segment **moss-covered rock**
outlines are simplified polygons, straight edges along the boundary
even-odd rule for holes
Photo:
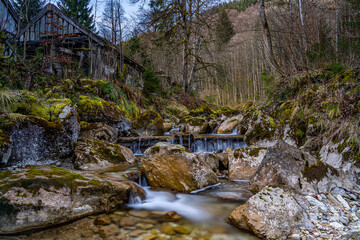
[[[133,124],[133,127],[137,134],[141,136],[160,136],[164,134],[164,121],[162,117],[157,113],[153,111],[146,111],[141,114],[135,120]]]
[[[76,103],[78,107],[78,112],[81,121],[92,122],[104,122],[108,124],[116,124],[124,120],[124,114],[118,106],[111,102],[106,101],[100,98],[91,98],[87,96],[80,96],[80,100]]]
[[[20,100],[12,104],[12,112],[21,114],[25,115],[29,115],[43,118],[50,121],[50,117],[49,110],[44,104],[42,100],[35,94],[31,92],[24,90],[20,92],[21,96]]]
[[[254,144],[259,141],[262,140],[272,140],[274,137],[275,132],[276,128],[276,125],[273,118],[265,115],[260,111],[255,111],[257,112],[252,113],[251,117],[247,120],[246,117],[241,121],[248,121],[244,141],[249,145]]]
[[[215,114],[215,110],[214,112],[208,105],[204,105],[196,109],[190,111],[189,115],[191,115],[193,117],[208,117],[212,114]]]
[[[93,140],[87,139],[83,139],[78,142],[75,151],[75,157],[74,164],[77,169],[86,170],[95,170],[114,166],[115,165],[120,165],[129,167],[135,165],[136,165],[137,161],[132,151],[124,146],[103,141]]]
[[[174,145],[167,143],[160,142],[145,151],[144,156],[141,160],[141,169],[145,174],[149,184],[154,187],[170,189],[181,192],[188,192],[205,187],[206,186],[218,183],[218,179],[216,175],[205,162],[200,160],[192,153],[180,145]]]
[[[26,116],[19,114],[9,114],[0,116],[0,128],[9,133],[11,137],[12,145],[11,154],[5,166],[20,166],[46,164],[54,164],[71,163],[72,144],[71,139],[61,123],[49,122],[46,120],[41,118],[30,116]]]
[[[55,224],[65,223],[91,214],[95,214],[112,210],[122,204],[127,203],[131,192],[134,186],[125,182],[121,183],[107,182],[92,175],[88,174],[84,176],[80,173],[53,166],[30,166],[20,171],[0,171],[0,234],[7,234],[45,227]]]

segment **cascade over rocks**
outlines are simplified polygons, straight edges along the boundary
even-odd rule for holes
[[[48,226],[55,224],[66,223],[85,216],[110,211],[115,209],[120,205],[128,202],[130,193],[135,191],[141,193],[142,189],[130,182],[117,182],[105,181],[90,174],[83,175],[80,173],[53,166],[30,166],[25,169],[14,172],[8,170],[1,172],[0,177],[0,234],[10,234]]]
[[[130,149],[120,145],[104,141],[93,140],[89,139],[81,139],[77,144],[75,151],[75,158],[74,162],[75,168],[83,170],[95,170],[110,167],[116,165],[120,165],[129,167],[136,165],[137,161],[133,153]]]
[[[252,177],[260,165],[266,152],[266,148],[249,147],[251,148],[238,148],[229,154],[229,172],[228,176],[230,180],[243,179],[249,180]]]
[[[141,161],[141,168],[148,180],[149,185],[154,187],[171,189],[180,192],[188,192],[218,183],[218,179],[215,173],[211,169],[208,164],[197,158],[196,155],[192,153],[181,145],[173,145],[168,143],[160,142],[155,145],[144,152],[144,155]]]
[[[7,132],[10,136],[11,146],[11,154],[6,162],[7,154],[3,155],[2,167],[10,167],[30,165],[34,165],[53,164],[58,165],[67,163],[71,165],[72,140],[61,123],[51,122],[41,118],[30,116],[26,116],[19,114],[9,114],[0,116],[0,124],[3,130]],[[6,153],[8,154],[9,149]]]
[[[3,165],[6,165],[11,154],[11,149],[12,143],[11,138],[9,134],[5,132],[0,129],[0,167]]]

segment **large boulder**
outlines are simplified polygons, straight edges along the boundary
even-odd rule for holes
[[[137,162],[136,158],[131,150],[123,146],[117,144],[111,143],[105,141],[101,141],[88,139],[81,139],[77,144],[75,151],[75,158],[74,162],[75,168],[83,170],[95,170],[110,167],[117,165],[121,165],[125,167],[135,166]]]
[[[239,115],[234,117],[226,119],[224,122],[222,122],[217,131],[218,134],[227,134],[232,133],[234,129],[238,126],[239,122],[243,119],[243,115]]]
[[[208,164],[198,159],[195,154],[192,153],[187,149],[180,145],[173,145],[168,143],[160,142],[155,145],[144,152],[144,155],[141,161],[141,169],[145,174],[150,185],[154,187],[171,189],[180,192],[188,192],[218,183],[218,179],[215,173],[211,169]]]
[[[259,237],[263,239],[289,239],[293,233],[298,232],[298,228],[304,223],[303,214],[303,209],[292,196],[280,188],[275,188],[267,187],[260,192],[253,196],[244,204],[236,208],[231,214],[228,219],[229,223],[239,228],[251,231]]]
[[[249,148],[238,148],[233,151],[229,156],[229,172],[228,177],[232,180],[240,179],[247,180],[251,178],[254,174],[260,165],[266,152],[266,148],[251,147]]]
[[[186,121],[185,128],[185,132],[188,133],[198,134],[207,133],[209,128],[208,123],[205,118],[197,117],[193,117],[191,118],[186,118],[185,123]]]
[[[53,166],[30,166],[19,171],[0,171],[0,234],[11,234],[15,233],[67,222],[92,214],[96,214],[113,210],[123,204],[128,203],[131,193],[135,191],[140,192],[141,190],[130,182],[114,182],[102,180],[90,174],[82,175],[80,173]]]
[[[31,165],[56,164],[59,165],[63,163],[71,163],[72,143],[69,135],[61,123],[53,122],[49,122],[46,120],[41,118],[30,116],[26,116],[19,114],[8,114],[0,116],[0,127],[11,136],[11,154],[7,161],[2,164],[3,167],[9,167]]]
[[[133,127],[136,133],[140,136],[160,136],[164,135],[165,130],[164,129],[164,121],[162,117],[157,113],[153,111],[145,111],[137,117],[133,124]]]
[[[306,153],[282,141],[280,141],[273,147],[268,148],[262,162],[255,173],[250,182],[250,189],[254,192],[260,192],[265,186],[280,187],[304,194],[312,194],[329,192],[336,187],[353,188],[357,185],[348,179],[344,174],[327,164],[322,162]]]

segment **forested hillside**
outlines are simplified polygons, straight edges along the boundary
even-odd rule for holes
[[[265,99],[266,92],[282,77],[286,78],[295,74],[313,69],[319,69],[336,62],[340,62],[351,67],[357,67],[359,63],[359,1],[293,1],[269,1],[264,3],[264,11],[259,8],[259,2],[253,1],[234,1],[216,6],[207,0],[205,5],[201,0],[199,14],[196,9],[186,17],[189,26],[187,30],[187,38],[183,39],[180,23],[175,21],[176,17],[167,12],[167,7],[171,6],[171,1],[167,1],[168,5],[160,6],[153,5],[148,12],[144,12],[142,22],[143,32],[125,43],[127,53],[145,64],[149,64],[157,71],[163,71],[173,82],[182,83],[183,79],[185,59],[188,67],[187,78],[191,85],[191,89],[205,99],[221,104],[232,104],[236,102],[261,101]],[[169,18],[158,20],[155,14],[165,14]],[[264,21],[260,19],[260,14],[265,16]],[[196,1],[190,1],[195,5]],[[180,8],[177,12],[181,14]]]

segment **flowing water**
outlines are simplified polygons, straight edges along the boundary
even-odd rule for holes
[[[240,230],[226,223],[226,219],[235,208],[246,201],[251,195],[248,189],[249,181],[230,181],[223,177],[218,184],[194,191],[189,194],[184,194],[167,191],[156,191],[147,186],[146,180],[137,167],[125,169],[115,167],[96,173],[100,178],[116,181],[132,180],[137,182],[144,190],[146,194],[145,200],[141,200],[139,196],[132,196],[128,204],[115,212],[98,216],[91,216],[63,226],[51,228],[39,232],[26,235],[0,238],[1,239],[12,240],[16,239],[57,240],[83,239],[90,240],[104,239],[127,240],[133,239],[138,240],[148,240],[152,239],[165,240],[252,240],[259,239],[251,234]],[[224,150],[228,147],[236,148],[246,146],[242,141],[242,137],[232,134],[224,135],[210,134],[208,135],[198,135],[186,139],[180,138],[169,138],[165,140],[172,143],[177,142],[191,146],[188,147],[195,152],[210,152]],[[144,140],[139,138],[132,143],[133,151],[139,155],[143,153],[140,148]],[[154,144],[160,139],[148,138],[146,144]]]

